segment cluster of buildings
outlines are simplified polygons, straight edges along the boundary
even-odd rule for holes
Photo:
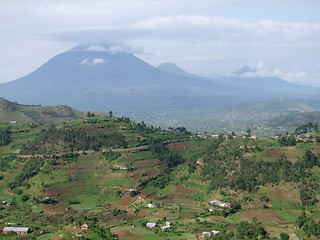
[[[202,232],[202,234],[203,238],[208,237],[214,236],[215,235],[221,232],[219,231],[213,230],[210,232]]]
[[[172,223],[167,221],[164,225],[163,223],[161,227],[160,227],[162,231],[168,230],[172,228],[171,227]],[[146,227],[152,229],[150,228],[154,228],[159,225],[157,223],[147,222]]]

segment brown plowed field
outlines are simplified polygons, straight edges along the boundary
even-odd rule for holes
[[[253,219],[251,218],[255,217],[257,218],[257,222],[264,224],[262,225],[267,225],[272,223],[273,221],[278,222],[285,221],[285,219],[279,216],[274,210],[268,209],[266,210],[249,210],[244,213],[245,215],[248,219]]]
[[[286,228],[270,227],[266,226],[265,228],[268,232],[273,231],[271,232],[282,233],[292,234],[295,232],[293,231],[295,230]]]
[[[128,195],[123,195],[119,202],[118,201],[117,205],[122,206],[129,206],[130,203],[134,198]]]
[[[275,189],[271,191],[271,193],[277,196],[283,197],[286,198],[290,198],[295,199],[296,197],[295,193],[291,190],[287,189]]]
[[[177,193],[188,194],[195,194],[199,192],[199,190],[183,186],[184,185],[177,185],[176,187],[176,191]]]
[[[125,238],[130,237],[135,235],[128,230],[124,231],[123,231],[116,233],[113,234],[119,238]]]

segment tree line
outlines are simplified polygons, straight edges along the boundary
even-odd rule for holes
[[[105,134],[100,132],[95,132],[94,134],[90,134],[82,132],[78,129],[58,129],[54,126],[51,126],[47,129],[42,131],[35,139],[31,141],[27,144],[22,145],[21,150],[21,154],[34,154],[47,144],[51,144],[52,145],[62,143],[68,147],[72,150],[84,150],[82,151],[90,150],[99,151],[102,147],[111,148],[127,148],[128,144],[124,136],[120,133],[115,131],[115,132],[109,134]]]

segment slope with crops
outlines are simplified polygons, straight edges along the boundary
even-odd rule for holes
[[[151,126],[147,126],[144,122],[136,123],[125,117],[113,117],[111,113],[104,118],[90,115],[86,118],[73,120],[57,126],[30,125],[4,122],[0,123],[0,199],[2,203],[0,215],[0,226],[29,227],[32,231],[24,236],[0,233],[2,239],[71,239],[75,237],[82,239],[190,239],[198,238],[227,239],[279,239],[308,237],[310,239],[319,239],[320,213],[319,195],[320,165],[320,135],[315,123],[307,129],[313,132],[302,132],[297,128],[296,136],[283,136],[276,139],[267,138],[261,139],[233,136],[214,138],[192,134],[183,127],[171,128],[167,131]]]

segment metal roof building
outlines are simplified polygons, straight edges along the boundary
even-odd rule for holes
[[[13,232],[17,233],[18,234],[27,234],[30,230],[30,228],[24,227],[5,227],[3,230],[4,233]]]

